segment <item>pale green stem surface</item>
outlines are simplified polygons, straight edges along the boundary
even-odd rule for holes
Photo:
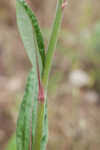
[[[58,40],[58,36],[59,32],[62,19],[63,10],[62,7],[63,0],[58,0],[57,8],[56,13],[55,20],[54,18],[54,23],[53,25],[51,34],[49,42],[46,56],[45,65],[44,71],[43,73],[43,77],[42,79],[44,87],[47,88],[48,82],[48,78],[51,67],[53,57],[55,48],[56,48],[57,40]]]
[[[38,111],[37,118],[38,116],[37,121],[36,127],[35,138],[35,142],[33,146],[34,150],[40,150],[41,148],[41,143],[43,130],[43,126],[44,114],[44,103],[38,102]]]

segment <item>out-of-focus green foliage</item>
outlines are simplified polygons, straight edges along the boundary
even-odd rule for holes
[[[15,134],[14,134],[9,141],[7,146],[6,150],[16,150],[16,138]]]

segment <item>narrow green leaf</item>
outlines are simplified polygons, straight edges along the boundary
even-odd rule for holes
[[[26,49],[26,51],[33,66],[32,72],[30,74],[28,78],[28,79],[25,92],[24,98],[22,102],[21,108],[20,109],[19,118],[17,124],[16,135],[17,139],[17,150],[27,150],[29,149],[30,141],[30,136],[31,121],[33,105],[33,99],[34,101],[34,111],[36,111],[37,107],[36,105],[37,103],[38,90],[37,88],[38,88],[37,70],[36,65],[36,52],[37,44],[35,40],[35,34],[33,34],[33,28],[30,17],[29,16],[26,11],[25,7],[23,6],[25,5],[24,1],[18,0],[16,2],[17,20],[19,29],[24,45]],[[37,115],[33,116],[36,117],[36,116]],[[35,125],[35,122],[34,123]]]
[[[54,24],[53,25],[51,34],[48,46],[46,57],[45,63],[45,67],[43,75],[43,83],[46,88],[48,83],[48,78],[51,67],[53,55],[54,53],[54,51],[56,47],[58,36],[59,31],[61,23],[62,17],[62,12],[63,14],[62,10],[62,6],[63,0],[58,0],[57,8],[56,13],[55,19],[54,20]]]
[[[41,57],[41,61],[44,67],[45,59],[45,53],[44,42],[41,31],[40,32],[40,28],[37,20],[34,14],[30,8],[28,7],[27,3],[23,0],[17,0],[16,3],[16,10],[17,18],[17,22],[21,36],[22,40],[24,44],[24,46],[31,62],[33,65],[33,58],[32,60],[34,54],[34,50],[40,51],[39,52]]]
[[[36,46],[34,41],[35,35],[33,33],[33,28],[30,18],[27,13],[24,7],[23,2],[24,1],[18,0],[16,2],[16,8],[17,22],[21,36],[22,40],[24,44],[24,46],[31,62],[32,64],[33,65],[34,65],[34,61],[33,59],[35,54]]]
[[[33,84],[33,88],[31,92],[34,94],[30,97],[31,98],[27,100],[26,106],[27,108],[25,110],[25,143],[26,141],[25,145],[25,149],[23,150],[28,150],[29,146],[28,143],[32,144],[30,143],[31,141],[31,137],[29,136],[32,136],[32,130],[35,130],[36,123],[37,113],[38,96],[38,83],[37,76],[38,75],[34,75],[34,79],[32,80],[34,80]],[[33,73],[35,74],[35,72]],[[33,101],[34,99],[34,103]],[[32,113],[33,112],[35,113]]]
[[[24,4],[25,9],[30,18],[32,22],[33,27],[36,35],[36,38],[38,46],[42,61],[44,67],[45,63],[45,49],[43,37],[40,29],[38,21],[34,13],[28,6],[29,5]]]
[[[20,108],[19,117],[17,123],[16,136],[17,150],[27,150],[29,149],[30,141],[31,132],[30,129],[31,129],[32,117],[34,118],[34,122],[33,126],[35,126],[36,115],[32,116],[32,112],[34,108],[35,115],[37,111],[37,102],[38,90],[38,86],[37,75],[35,69],[33,68],[28,77],[26,88],[23,100]]]

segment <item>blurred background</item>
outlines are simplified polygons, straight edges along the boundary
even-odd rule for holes
[[[100,1],[96,0],[76,0],[69,0],[68,4],[69,3],[64,12],[64,16],[61,30],[57,46],[57,49],[54,58],[53,65],[50,77],[49,88],[48,96],[49,96],[48,102],[49,122],[49,140],[47,150],[100,150]],[[27,75],[31,67],[31,65],[26,54],[22,43],[20,37],[16,23],[15,0],[0,0],[0,150],[15,150],[15,140],[16,118],[17,120],[19,106],[22,99],[26,81]],[[49,36],[52,22],[55,11],[56,5],[56,0],[42,0],[42,4],[40,0],[27,0],[33,9],[37,16],[42,29],[43,34],[45,41],[45,45],[47,46]]]

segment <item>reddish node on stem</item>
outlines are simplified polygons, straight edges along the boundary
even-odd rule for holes
[[[64,1],[62,5],[62,9],[64,9],[67,5],[68,4],[67,1]]]
[[[39,87],[38,99],[40,102],[44,102],[44,90],[42,84],[40,82]]]
[[[44,89],[42,83],[41,84],[40,74],[38,60],[37,62],[37,66],[38,80],[38,85],[39,89],[38,94],[38,100],[43,103],[45,98],[44,93]]]

